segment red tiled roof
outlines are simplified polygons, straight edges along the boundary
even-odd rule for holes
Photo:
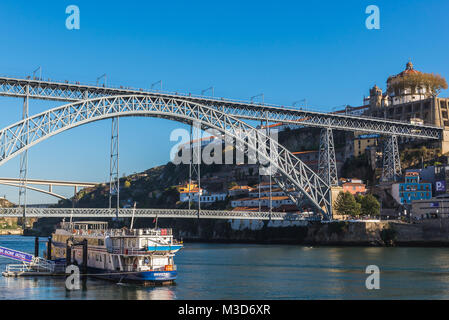
[[[343,186],[361,186],[365,187],[365,184],[361,183],[349,182],[345,182],[347,183],[343,183]]]
[[[233,211],[243,211],[258,212],[259,210],[259,208],[257,207],[237,207],[232,210]],[[269,211],[267,206],[262,206],[261,209],[262,212],[266,212]]]

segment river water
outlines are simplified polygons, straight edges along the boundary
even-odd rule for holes
[[[165,300],[178,299],[363,299],[449,299],[449,248],[393,248],[371,247],[313,247],[293,245],[205,244],[187,243],[175,258],[179,275],[175,285],[164,287],[142,287],[134,285],[125,285],[101,280],[89,279],[82,290],[74,291],[66,291],[64,278],[10,278],[0,277],[0,299],[161,299]],[[34,254],[34,238],[18,236],[1,236],[0,245]],[[366,290],[365,281],[368,276],[365,272],[367,265],[377,265],[380,270],[380,290]],[[6,264],[15,262],[0,257],[0,270],[4,270]],[[45,248],[42,242],[41,251]]]

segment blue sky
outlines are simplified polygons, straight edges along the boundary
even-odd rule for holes
[[[449,3],[445,1],[221,1],[8,1],[0,2],[0,26],[2,33],[0,56],[0,75],[29,76],[38,66],[42,66],[44,78],[77,81],[94,84],[98,76],[106,73],[108,85],[145,88],[162,79],[165,90],[197,94],[210,86],[215,86],[215,96],[247,100],[252,96],[264,93],[266,102],[289,106],[294,101],[305,99],[311,108],[327,111],[342,105],[361,105],[363,97],[375,83],[384,89],[387,76],[401,72],[410,57],[418,70],[438,73],[448,79],[449,29]],[[29,150],[29,178],[80,180],[100,182],[108,180],[109,168],[110,119],[71,130],[43,142]],[[170,131],[183,126],[179,123],[157,119],[127,118],[120,121],[121,174],[138,172],[169,161],[169,152],[174,143],[169,141]],[[20,119],[22,102],[18,99],[0,98],[0,126],[4,127]],[[66,7],[73,4],[80,8],[81,30],[69,30],[65,28]],[[367,30],[365,8],[372,3],[380,8],[380,30]],[[0,167],[0,177],[18,177],[19,162],[18,157]],[[32,100],[29,113],[33,114],[61,104]],[[55,202],[53,198],[29,191],[29,203]],[[18,200],[18,189],[0,186],[0,194],[13,201]],[[72,189],[56,189],[61,194],[71,195]]]

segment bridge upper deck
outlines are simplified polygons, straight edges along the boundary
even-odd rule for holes
[[[291,124],[350,131],[357,131],[417,138],[436,139],[442,139],[443,129],[435,126],[413,124],[406,122],[381,118],[365,117],[335,113],[329,113],[306,110],[300,110],[285,106],[251,103],[227,99],[220,99],[189,94],[152,92],[141,89],[135,89],[122,87],[118,88],[86,85],[78,83],[44,81],[38,80],[0,77],[0,96],[21,97],[28,97],[32,99],[54,100],[58,101],[73,102],[86,99],[93,99],[107,96],[126,95],[150,95],[166,99],[182,99],[213,107],[235,117],[243,119]]]

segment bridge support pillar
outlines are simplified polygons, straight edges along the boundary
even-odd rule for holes
[[[47,252],[46,259],[48,260],[52,260],[52,239],[53,238],[49,237],[47,243]]]
[[[27,181],[28,155],[28,151],[26,150],[20,154],[20,163],[19,178],[20,180],[19,185],[20,185],[19,190],[19,207],[22,207],[23,211],[23,217],[22,228],[25,229],[26,227],[26,213],[27,191],[27,187],[26,189]],[[29,116],[29,85],[26,85],[25,88],[26,95],[23,102],[22,119],[27,119]],[[26,134],[25,132],[24,138],[21,143],[21,147],[27,146],[29,139],[29,125],[28,121],[25,125]]]
[[[67,239],[66,242],[66,266],[70,266],[72,263],[72,248],[73,242],[69,239]]]
[[[118,220],[119,204],[120,200],[119,195],[120,191],[119,168],[119,118],[117,117],[112,118],[111,136],[110,159],[110,178],[109,201],[109,208],[113,207],[112,199],[115,194],[116,197],[116,217]],[[75,191],[76,193],[76,186]]]
[[[326,128],[321,130],[320,139],[319,157],[318,166],[318,174],[325,182],[331,186],[338,186],[338,180],[336,160],[333,135],[332,129]]]
[[[191,206],[192,196],[194,201],[195,197],[195,192],[191,193],[191,186],[194,178],[196,180],[198,188],[197,198],[198,212],[198,218],[200,213],[201,207],[201,165],[202,157],[201,126],[198,122],[194,122],[190,128],[190,150],[189,179],[189,209],[191,209]],[[196,140],[196,145],[194,144]]]
[[[35,237],[35,257],[39,257],[39,237]]]
[[[384,142],[383,151],[383,163],[382,182],[391,182],[396,181],[397,177],[401,175],[402,173],[400,160],[400,156],[398,148],[397,136],[392,135],[386,138]]]

